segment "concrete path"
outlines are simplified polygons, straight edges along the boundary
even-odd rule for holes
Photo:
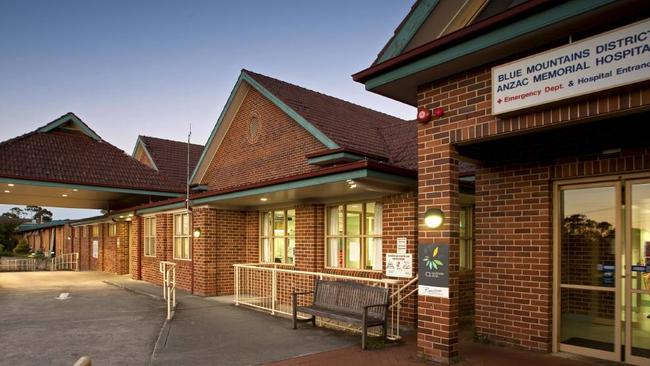
[[[261,312],[234,306],[229,298],[202,298],[177,291],[178,304],[175,318],[166,325],[156,346],[151,365],[161,365],[210,364],[227,366],[232,365],[256,365],[352,346],[358,346],[360,337],[326,329],[303,325],[297,330],[292,330],[288,319],[273,316]],[[161,295],[161,288],[147,283],[121,278],[114,284],[131,290],[156,296]]]
[[[71,365],[84,355],[91,355],[94,365],[145,365],[149,362],[154,345],[163,323],[163,304],[159,300],[126,291],[106,284],[101,281],[114,276],[93,272],[21,272],[17,273],[0,273],[0,342],[2,346],[0,365],[20,366],[25,365]]]

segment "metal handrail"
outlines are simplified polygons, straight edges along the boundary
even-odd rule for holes
[[[408,281],[388,278],[371,278],[328,273],[299,270],[295,270],[282,265],[267,263],[246,263],[244,264],[234,264],[234,301],[235,305],[242,305],[269,312],[273,315],[279,314],[290,315],[286,305],[278,303],[280,286],[285,292],[287,284],[280,283],[280,274],[301,275],[321,279],[334,279],[365,282],[369,285],[387,287],[391,292],[391,304],[389,308],[391,312],[391,331],[389,335],[390,340],[400,338],[400,316],[401,303],[417,291],[417,287],[404,296],[403,293],[417,282],[417,277]],[[264,277],[268,280],[251,280],[250,273],[265,273]],[[329,324],[340,328],[339,324]],[[356,330],[348,327],[347,330]]]
[[[173,317],[177,303],[176,302],[176,263],[167,261],[161,261],[159,264],[159,270],[163,275],[163,299],[165,299],[167,303],[167,320],[171,320]]]
[[[270,267],[266,267],[264,263],[259,263],[257,264],[233,264],[234,267],[255,269],[265,271],[272,271],[281,273],[302,274],[312,276],[319,276],[321,279],[325,277],[330,278],[353,280],[357,280],[361,279],[365,281],[375,283],[387,285],[392,285],[400,283],[401,281],[393,279],[381,279],[353,276],[342,275],[322,272],[314,272],[298,270],[279,268]]]

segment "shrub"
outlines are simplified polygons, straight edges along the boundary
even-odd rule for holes
[[[26,254],[30,252],[30,248],[26,240],[25,239],[21,239],[13,250],[14,253],[17,254]]]
[[[2,244],[0,244],[0,253],[3,253],[5,249],[5,246]]]

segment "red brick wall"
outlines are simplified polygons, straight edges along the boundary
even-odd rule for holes
[[[308,164],[304,155],[325,149],[321,143],[273,104],[256,91],[251,89],[248,93],[223,140],[202,181],[212,189],[220,189],[299,174],[317,170],[320,168]],[[249,143],[249,123],[252,113],[257,113],[259,117],[259,137],[255,143]]]
[[[217,210],[216,215],[216,235],[217,241],[213,244],[217,247],[215,251],[216,257],[216,267],[212,263],[211,268],[215,268],[216,285],[217,295],[228,295],[234,293],[234,271],[233,264],[245,262],[246,257],[245,252],[246,229],[245,226],[247,213],[240,211]]]
[[[615,171],[630,171],[650,168],[645,159],[645,152],[636,152],[631,159],[617,157],[611,162],[604,160],[582,160],[577,156],[549,167],[532,165],[482,168],[477,171],[476,240],[476,330],[496,341],[513,344],[524,348],[545,351],[550,350],[551,334],[551,180],[571,176],[590,176]],[[429,123],[419,125],[418,137],[419,171],[419,211],[420,219],[428,207],[439,207],[447,214],[446,224],[439,230],[420,229],[419,236],[421,244],[434,239],[450,244],[450,299],[419,297],[419,350],[428,356],[445,362],[457,356],[458,272],[457,228],[458,212],[458,155],[454,145],[462,142],[535,130],[553,125],[566,125],[618,114],[641,111],[650,107],[650,85],[611,94],[595,96],[588,99],[504,118],[491,115],[490,65],[438,82],[423,85],[417,90],[418,106],[429,108],[443,107],[446,115]],[[499,197],[505,190],[513,190],[513,198]]]

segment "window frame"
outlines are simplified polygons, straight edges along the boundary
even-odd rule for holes
[[[384,268],[383,264],[384,255],[383,251],[384,245],[384,223],[382,217],[382,227],[381,234],[368,235],[366,226],[367,224],[366,209],[368,203],[382,204],[382,216],[385,211],[383,205],[383,201],[379,199],[373,200],[349,201],[326,205],[325,210],[325,226],[324,265],[326,269],[342,270],[349,271],[359,271],[377,273],[383,273]],[[382,261],[380,269],[370,269],[366,268],[367,252],[366,248],[368,239],[380,239],[382,248]],[[362,204],[361,226],[359,236],[351,235],[347,235],[346,226],[347,228],[347,205],[357,205]],[[360,257],[360,268],[355,268],[347,267],[346,258],[346,244],[349,238],[359,238],[361,244]],[[339,207],[344,206],[343,217],[343,224],[342,229],[343,235],[333,235],[329,234],[330,230],[330,209]],[[330,239],[339,239],[339,245],[343,244],[339,248],[339,252],[342,253],[342,266],[334,267],[330,265],[329,261],[328,244]]]
[[[94,224],[90,226],[91,232],[91,238],[101,237],[100,236],[100,224]]]
[[[174,260],[191,261],[192,259],[192,220],[191,213],[188,211],[182,212],[174,213],[172,217],[172,232],[173,258]],[[183,217],[186,216],[188,220],[188,233],[183,233],[181,227],[181,235],[177,234],[176,225],[176,218],[179,216]],[[187,257],[178,256],[177,249],[177,239],[184,239],[187,238],[188,242],[188,250]],[[181,218],[181,224],[184,228],[183,218]],[[181,244],[184,245],[184,243]]]
[[[296,246],[296,237],[295,232],[296,228],[297,214],[295,207],[287,207],[283,208],[276,208],[258,211],[259,219],[259,228],[258,232],[259,242],[259,262],[266,264],[278,264],[290,266],[295,266],[296,260],[295,252]],[[273,232],[273,219],[275,211],[283,211],[284,215],[284,224],[285,236],[275,236]],[[283,262],[275,262],[275,239],[284,239],[284,251]],[[268,239],[270,247],[271,261],[264,261],[264,240]],[[264,219],[264,214],[270,214],[269,235],[267,236],[263,235]],[[294,218],[294,230],[293,235],[289,235],[288,225],[289,211],[294,211],[293,220]],[[292,238],[294,243],[293,263],[288,263],[287,261],[289,257],[289,245]]]
[[[156,217],[154,216],[143,217],[143,241],[144,245],[143,252],[144,256],[149,257],[156,257]],[[147,224],[153,226],[147,231]],[[153,234],[149,235],[149,230]]]
[[[117,236],[117,223],[113,222],[108,224],[108,235],[109,237],[113,237]]]

